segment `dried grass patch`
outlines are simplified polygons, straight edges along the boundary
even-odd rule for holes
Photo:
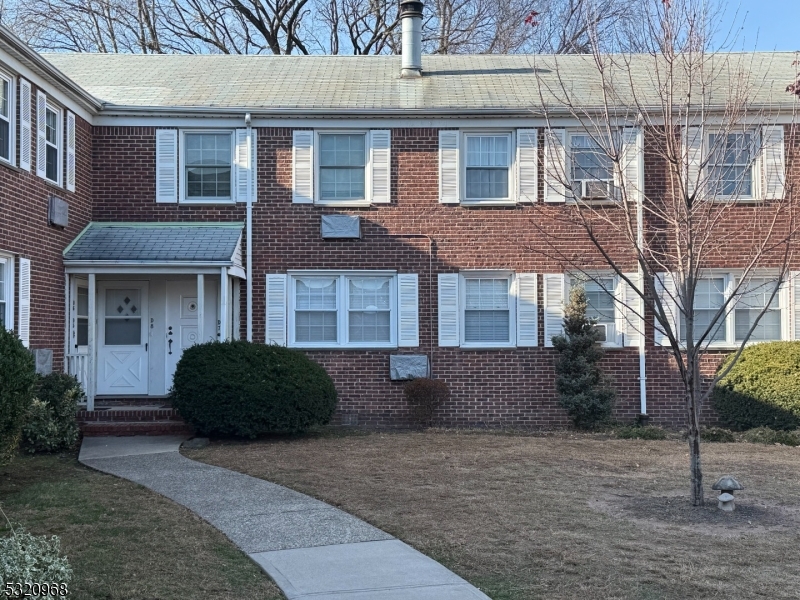
[[[737,505],[757,523],[755,528],[740,524],[721,537],[715,511],[682,507],[666,512],[667,500],[688,493],[688,450],[682,441],[615,440],[602,435],[553,434],[538,436],[433,430],[425,432],[322,435],[290,440],[267,440],[250,443],[216,443],[205,449],[186,453],[194,458],[274,481],[334,504],[385,530],[439,560],[497,600],[539,598],[795,598],[800,585],[799,529],[796,518],[800,492],[800,449],[737,443],[703,447],[707,494],[716,477],[732,472],[747,489],[737,494]],[[623,498],[609,505],[609,498]]]

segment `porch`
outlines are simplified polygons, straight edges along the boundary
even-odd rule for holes
[[[87,397],[86,411],[95,413],[95,399],[123,401],[134,398],[151,398],[156,402],[168,395],[176,367],[184,350],[196,343],[237,339],[239,334],[240,281],[246,277],[241,258],[242,223],[91,223],[64,251],[66,279],[65,369],[82,383]],[[125,412],[108,407],[109,414]]]

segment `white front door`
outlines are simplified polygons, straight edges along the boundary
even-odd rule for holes
[[[217,339],[217,325],[216,314],[217,286],[216,282],[207,280],[205,284],[204,323],[203,340],[199,340],[198,321],[199,308],[197,294],[198,288],[196,280],[167,281],[166,292],[166,378],[167,390],[171,387],[175,370],[184,350],[197,343]]]
[[[146,395],[148,391],[148,350],[149,346],[147,282],[101,282],[98,287],[99,293],[97,395]]]

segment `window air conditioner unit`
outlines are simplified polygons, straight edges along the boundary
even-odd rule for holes
[[[585,200],[597,200],[614,199],[614,184],[612,180],[581,180],[581,198]]]
[[[600,332],[600,335],[598,339],[599,342],[604,342],[608,341],[607,335],[608,331],[607,332],[608,324],[595,324],[593,327],[595,330]]]

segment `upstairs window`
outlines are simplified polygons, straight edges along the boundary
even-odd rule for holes
[[[586,200],[602,200],[614,197],[614,185],[613,162],[599,142],[598,138],[585,134],[571,134],[570,139],[570,156],[571,171],[570,175],[573,188],[573,192],[576,197]],[[603,138],[603,144],[607,144],[607,139]]]
[[[464,196],[466,201],[493,200],[505,200],[509,198],[509,189],[511,158],[511,134],[465,134],[466,156],[464,182]]]
[[[319,138],[319,196],[322,201],[362,201],[366,199],[366,176],[367,152],[366,133],[320,133]]]
[[[60,160],[62,141],[61,110],[48,104],[46,108],[45,117],[45,135],[46,157],[45,178],[55,183],[60,185]]]
[[[754,135],[750,133],[710,133],[708,137],[709,156],[707,169],[710,193],[717,197],[743,197],[747,198],[753,196],[753,175]]]
[[[13,105],[13,95],[12,80],[1,73],[0,74],[0,159],[8,162],[12,162],[13,130],[13,125],[14,117],[12,105]]]
[[[184,180],[185,200],[194,201],[232,201],[232,178],[233,136],[232,132],[184,132],[183,136]]]

